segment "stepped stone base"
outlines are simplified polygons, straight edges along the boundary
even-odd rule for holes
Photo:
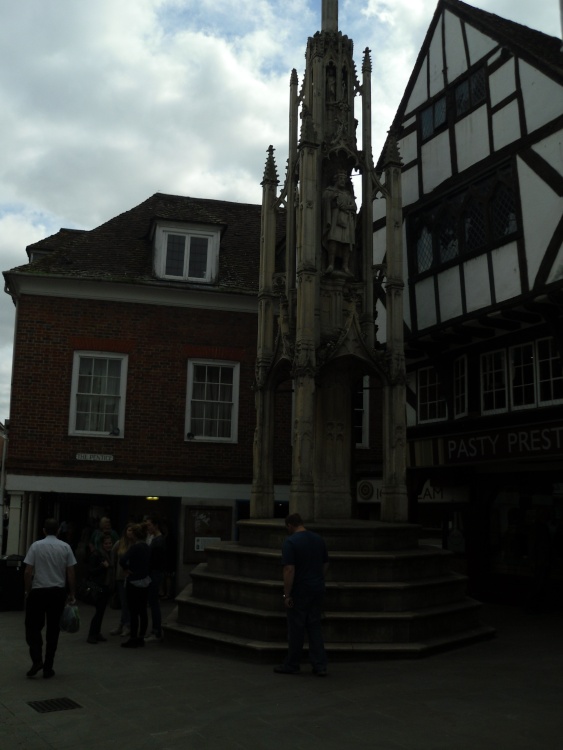
[[[466,578],[448,570],[450,552],[418,546],[418,527],[413,525],[339,520],[310,523],[306,527],[323,535],[329,551],[330,566],[327,578],[323,632],[329,658],[416,657],[493,636],[495,631],[479,622],[481,604],[465,596]],[[192,571],[192,584],[176,598],[177,608],[164,626],[168,638],[202,647],[245,651],[255,655],[281,658],[286,650],[286,621],[282,598],[280,549],[286,536],[284,524],[278,519],[240,521],[240,542],[223,542],[206,549],[207,560]]]

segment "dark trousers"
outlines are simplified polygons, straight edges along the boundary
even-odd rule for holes
[[[90,624],[88,638],[97,638],[100,634],[102,622],[109,598],[109,587],[103,585],[100,592],[96,594],[95,601],[95,613]]]
[[[60,632],[60,621],[67,597],[66,588],[37,588],[30,591],[26,602],[25,625],[26,641],[33,664],[43,662],[45,668],[52,669]],[[44,660],[42,655],[43,645],[42,630],[46,624],[46,643]]]
[[[151,570],[150,574],[151,582],[148,588],[148,604],[151,611],[152,625],[152,632],[159,637],[162,635],[162,619],[160,603],[160,588],[164,575],[162,571]]]
[[[148,587],[142,588],[134,586],[127,581],[126,588],[126,592],[130,615],[130,621],[131,639],[141,638],[145,637],[148,625],[148,614],[147,610],[148,602]]]
[[[301,658],[306,633],[307,634],[309,650],[309,659],[314,669],[319,670],[326,670],[327,662],[321,629],[322,607],[324,597],[322,593],[293,597],[294,607],[286,609],[288,630],[288,653],[285,661],[286,665],[292,669],[298,669]]]

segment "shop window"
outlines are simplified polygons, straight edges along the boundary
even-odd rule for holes
[[[481,386],[482,408],[483,413],[495,413],[507,411],[506,352],[501,350],[481,355]]]
[[[454,360],[454,418],[466,416],[468,412],[467,399],[467,357],[464,355]]]
[[[534,406],[536,402],[535,388],[534,363],[534,343],[528,343],[523,345],[514,347],[510,350],[511,356],[511,391],[512,407],[515,409]]]
[[[432,367],[420,368],[418,374],[418,422],[427,422],[443,420],[447,418],[447,412],[446,403],[436,369]]]
[[[561,359],[557,353],[553,339],[548,338],[537,341],[537,366],[538,388],[539,404],[546,405],[563,402],[563,364]]]

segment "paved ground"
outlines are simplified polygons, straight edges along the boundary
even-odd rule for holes
[[[131,748],[138,750],[344,750],[562,750],[563,738],[563,614],[529,615],[516,608],[486,606],[483,620],[497,627],[497,638],[419,660],[331,664],[328,678],[312,677],[307,667],[299,677],[273,674],[271,666],[238,658],[154,643],[140,650],[120,649],[121,638],[108,636],[108,644],[90,645],[85,642],[91,608],[81,604],[82,625],[79,634],[61,634],[53,680],[24,677],[30,663],[23,636],[23,612],[0,612],[0,750],[105,750]],[[79,708],[39,714],[28,703],[66,697],[79,704]],[[118,612],[109,611],[103,624],[106,634],[118,619]]]

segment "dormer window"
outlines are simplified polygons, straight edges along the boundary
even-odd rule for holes
[[[211,227],[204,225],[189,225],[174,223],[157,226],[155,237],[155,269],[158,276],[167,279],[211,283],[217,275],[219,244],[219,228]]]

